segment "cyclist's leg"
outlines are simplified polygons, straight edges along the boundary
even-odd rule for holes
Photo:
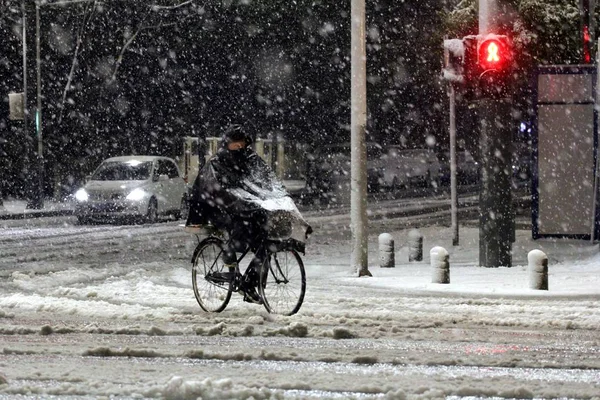
[[[224,241],[222,247],[223,251],[221,257],[224,264],[231,269],[237,267],[237,260],[236,249],[232,240],[232,231],[233,221],[232,217],[216,208],[214,208],[210,218],[207,222],[220,231],[229,233],[230,240]]]
[[[254,254],[253,258],[245,272],[242,281],[242,289],[246,295],[243,300],[255,303],[262,303],[262,299],[258,293],[257,289],[259,281],[259,272],[261,267],[268,256],[267,252],[266,243],[267,234],[266,229],[266,217],[261,214],[257,217],[245,222],[246,233],[248,238],[250,238],[249,244]]]
[[[234,268],[236,267],[237,263],[237,257],[236,253],[235,248],[231,242],[232,241],[227,241],[223,246],[223,250],[222,259],[224,263],[227,267]]]
[[[254,254],[254,256],[247,270],[245,275],[248,275],[248,280],[256,286],[258,283],[258,271],[268,257],[266,243],[268,235],[267,224],[267,217],[265,212],[258,212],[253,216],[252,220],[245,221],[246,232],[247,238],[250,238],[248,245],[249,244]]]

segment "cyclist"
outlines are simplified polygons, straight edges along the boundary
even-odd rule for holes
[[[186,225],[212,225],[217,229],[227,231],[230,237],[222,256],[224,264],[233,272],[237,266],[236,250],[241,251],[249,246],[255,256],[242,278],[241,290],[244,294],[244,301],[261,304],[262,300],[256,290],[258,283],[258,269],[266,259],[266,246],[262,245],[267,238],[267,211],[259,206],[252,199],[287,196],[287,192],[268,166],[252,148],[253,136],[239,125],[229,125],[224,131],[220,149],[204,166],[195,180],[190,198],[190,211]]]

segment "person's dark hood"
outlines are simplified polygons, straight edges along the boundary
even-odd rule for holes
[[[250,146],[253,142],[253,135],[250,129],[241,125],[237,124],[230,124],[224,131],[221,140],[221,147],[226,148],[228,143],[245,140],[246,146]]]
[[[243,174],[248,174],[250,169],[250,163],[253,154],[253,150],[249,147],[244,148],[239,150],[230,150],[223,146],[217,153],[220,164],[234,166],[234,169],[238,171]]]

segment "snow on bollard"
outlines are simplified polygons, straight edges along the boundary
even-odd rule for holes
[[[445,248],[437,246],[430,250],[430,261],[432,269],[432,283],[449,284],[450,282],[449,254]]]
[[[548,259],[546,254],[540,250],[533,250],[528,253],[529,288],[536,290],[548,290]]]
[[[423,238],[421,234],[418,230],[414,229],[409,232],[408,236],[409,238],[408,242],[409,252],[409,262],[414,261],[423,261]]]
[[[379,235],[379,252],[380,268],[394,268],[395,266],[394,244],[394,240],[392,235],[388,233],[383,233]]]

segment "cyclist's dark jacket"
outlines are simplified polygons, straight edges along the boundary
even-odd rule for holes
[[[311,232],[310,228],[298,211],[282,183],[260,156],[249,147],[242,150],[232,151],[223,146],[218,151],[205,165],[199,173],[194,183],[190,200],[190,211],[187,224],[202,225],[210,224],[216,227],[230,232],[241,219],[257,220],[263,218],[281,210],[289,212],[295,222],[304,227],[304,234]]]

